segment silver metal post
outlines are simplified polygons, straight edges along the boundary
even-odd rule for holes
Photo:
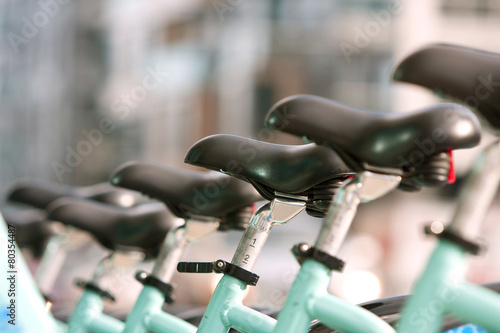
[[[181,226],[172,230],[168,233],[163,246],[155,262],[152,273],[155,277],[166,283],[169,283],[179,261],[187,242],[185,237],[187,232],[185,226]]]
[[[167,235],[161,250],[155,262],[152,273],[155,277],[166,283],[170,282],[173,275],[176,271],[177,265],[184,251],[186,245],[206,236],[207,235],[216,231],[219,224],[217,219],[206,220],[208,219],[195,218],[197,219],[192,219],[186,220],[184,224],[170,231]]]
[[[248,227],[246,229],[233,258],[232,263],[247,270],[252,270],[259,255],[266,241],[272,227],[272,222],[270,219],[270,204],[268,203],[262,207],[253,215]]]
[[[476,236],[491,203],[497,191],[500,181],[500,141],[497,141],[486,148],[477,159],[460,192],[458,204],[451,222],[448,227],[451,230],[465,236],[470,239]]]
[[[330,204],[318,237],[315,244],[315,248],[326,253],[333,256],[337,255],[357,210],[358,205],[361,201],[360,195],[361,181],[358,177],[355,177],[338,191],[332,203]]]
[[[252,270],[274,224],[282,224],[286,223],[305,209],[305,201],[303,197],[285,196],[277,196],[273,201],[263,206],[253,215],[248,227],[245,231],[232,260],[232,264],[236,265],[247,270]]]
[[[95,270],[91,281],[92,282],[97,285],[101,279],[103,277],[114,269],[114,252],[113,252],[107,256],[100,261]]]
[[[346,181],[345,185],[339,190],[329,208],[318,237],[315,244],[316,249],[327,253],[333,256],[337,255],[356,213],[358,205],[362,202],[368,202],[384,195],[398,186],[401,180],[401,175],[382,174],[366,171],[355,175],[352,179]]]
[[[42,257],[36,272],[35,275],[35,279],[43,295],[48,295],[52,292],[53,286],[59,274],[67,255],[66,245],[69,239],[68,228],[60,233],[55,235],[50,238],[46,246]]]

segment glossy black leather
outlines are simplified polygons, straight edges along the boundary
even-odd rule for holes
[[[139,194],[131,191],[118,190],[107,183],[101,183],[90,186],[77,187],[38,180],[28,180],[24,179],[15,183],[8,192],[7,200],[28,205],[41,209],[45,209],[50,203],[59,198],[64,197],[87,198],[106,203],[114,204],[120,206],[131,206],[144,201]]]
[[[39,257],[43,254],[46,245],[49,239],[58,232],[52,223],[45,221],[45,215],[42,211],[31,209],[33,210],[22,210],[10,207],[2,210],[2,215],[6,223],[15,227],[16,233],[16,241],[21,248],[28,248],[32,249],[34,257]]]
[[[23,180],[18,181],[8,190],[7,200],[32,206],[36,208],[44,209],[54,200],[63,196],[71,196],[74,190],[71,186],[35,180]]]
[[[200,140],[191,147],[185,158],[184,162],[214,170],[219,170],[242,179],[251,183],[268,198],[267,193],[276,191],[293,194],[299,194],[320,183],[350,172],[350,171],[336,153],[326,148],[313,144],[290,146],[292,145],[280,145],[268,143],[231,135],[213,135]],[[264,193],[263,188],[268,188]]]
[[[461,101],[478,111],[495,129],[500,129],[500,54],[488,52],[461,46],[444,44],[431,44],[413,53],[404,59],[397,67],[393,75],[395,80],[419,85],[430,89],[440,94],[444,94]]]
[[[104,246],[111,249],[134,250],[140,250],[153,255],[156,254],[168,231],[175,226],[179,225],[181,221],[173,216],[161,203],[148,203],[128,208],[111,205],[83,199],[67,198],[62,198],[53,202],[47,209],[47,218],[89,232]]]
[[[402,167],[407,162],[415,158],[410,155],[417,153],[421,156],[428,156],[452,149],[457,149],[475,146],[479,143],[481,129],[478,121],[471,111],[462,106],[455,104],[439,104],[411,112],[399,113],[389,113],[366,110],[342,104],[329,99],[310,95],[295,95],[282,100],[273,106],[266,118],[266,124],[271,127],[286,132],[300,136],[305,136],[320,144],[326,144],[359,162],[381,167]]]
[[[163,202],[177,217],[188,218],[195,215],[220,218],[240,210],[263,198],[247,183],[216,172],[203,172],[189,171],[149,162],[128,162],[113,172],[111,179],[113,185],[137,191]]]

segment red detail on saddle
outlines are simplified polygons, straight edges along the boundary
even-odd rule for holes
[[[252,215],[255,213],[256,209],[256,205],[254,202],[251,206],[252,210]]]
[[[449,161],[450,167],[448,177],[448,184],[453,184],[456,180],[456,176],[454,166],[453,158],[452,149],[449,149],[448,151],[449,157]]]

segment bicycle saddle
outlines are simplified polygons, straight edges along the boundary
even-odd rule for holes
[[[330,200],[333,194],[332,190],[338,185],[336,181],[343,178],[351,172],[337,154],[329,149],[314,144],[298,145],[281,145],[268,143],[231,135],[212,135],[199,141],[192,146],[185,157],[185,162],[191,164],[214,170],[218,170],[249,182],[257,189],[262,196],[269,200],[273,199],[276,192],[308,196],[310,200],[318,200],[321,194],[323,200]],[[320,205],[316,202],[316,209],[323,210],[325,205]],[[317,191],[311,190],[317,186]]]
[[[161,203],[147,203],[132,207],[120,207],[83,199],[69,198],[61,198],[52,203],[47,209],[47,218],[89,232],[104,246],[110,249],[127,250],[140,250],[151,256],[156,255],[168,231],[174,227],[180,225],[180,221],[168,212]]]
[[[122,206],[131,206],[144,201],[138,194],[131,191],[122,190],[118,190],[114,188],[107,183],[101,183],[90,186],[77,187],[37,180],[29,180],[23,179],[15,183],[8,192],[7,200],[14,202],[22,203],[40,209],[45,209],[50,203],[59,198],[64,197],[86,198],[106,203]]]
[[[480,140],[480,126],[475,116],[465,107],[454,104],[440,104],[407,113],[388,113],[365,110],[342,104],[326,98],[308,95],[296,95],[281,100],[272,107],[266,118],[266,124],[270,127],[301,136],[305,136],[319,144],[325,144],[338,152],[352,169],[386,168],[397,168],[405,170],[416,168],[424,169],[429,166],[426,162],[431,162],[437,167],[447,171],[429,177],[429,179],[420,179],[422,185],[438,185],[448,180],[448,160],[441,160],[449,150],[476,146]]]
[[[28,248],[32,249],[34,257],[40,257],[43,253],[49,238],[58,233],[57,228],[51,223],[45,222],[45,214],[38,210],[23,210],[11,208],[6,208],[2,210],[2,215],[6,223],[15,227],[16,232],[15,236],[17,244],[22,248]]]
[[[396,69],[393,76],[395,80],[419,85],[462,101],[479,112],[496,129],[500,129],[500,71],[500,54],[492,53],[455,45],[439,44],[432,44],[412,54],[403,60]]]
[[[245,221],[238,221],[239,212],[250,210],[252,204],[262,199],[254,189],[244,182],[215,172],[203,172],[189,171],[149,162],[129,162],[116,169],[111,178],[112,185],[118,186],[138,191],[146,195],[161,201],[177,216],[185,219],[195,216],[202,216],[220,218],[222,227],[234,224],[237,229],[243,228],[240,223],[247,223],[248,213],[244,216]]]

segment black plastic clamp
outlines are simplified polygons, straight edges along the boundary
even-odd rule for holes
[[[457,233],[447,229],[439,222],[434,222],[429,225],[425,226],[424,229],[425,234],[434,236],[441,239],[444,239],[457,245],[465,250],[471,254],[475,255],[479,254],[482,250],[484,246],[478,243],[467,240]]]
[[[331,270],[342,272],[345,265],[344,261],[336,257],[332,256],[325,252],[319,250],[304,243],[299,243],[292,248],[292,252],[301,265],[304,260],[308,258],[313,259],[318,262],[323,264]]]
[[[220,273],[234,277],[248,285],[255,286],[259,279],[258,275],[242,268],[236,265],[230,263],[223,260],[218,260],[214,262],[179,262],[177,266],[178,272],[191,273],[212,273],[210,272]]]
[[[102,289],[92,282],[88,282],[81,279],[75,279],[75,285],[84,289],[86,289],[92,291],[109,300],[114,302],[116,300],[112,294]]]
[[[166,283],[162,281],[154,276],[145,272],[141,270],[136,273],[135,277],[137,281],[144,285],[148,285],[154,287],[163,293],[166,303],[170,304],[174,302],[173,292],[174,288],[173,284]]]

